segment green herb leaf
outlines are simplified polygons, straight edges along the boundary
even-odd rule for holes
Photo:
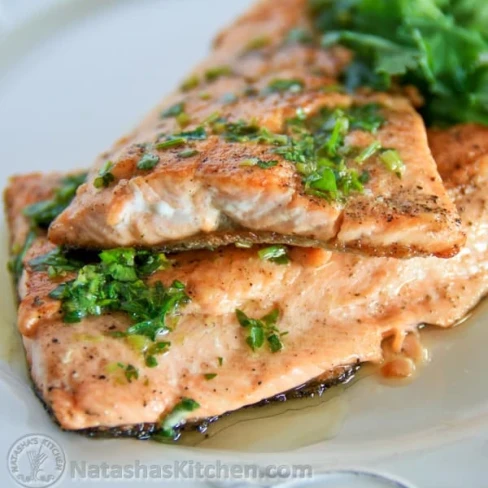
[[[281,93],[286,92],[297,93],[302,91],[305,85],[303,81],[298,79],[275,79],[270,82],[266,90],[267,93]]]
[[[240,164],[240,166],[257,166],[262,169],[268,169],[277,166],[279,162],[276,160],[268,160],[266,161],[259,158],[251,158],[243,160]]]
[[[84,265],[81,261],[68,257],[66,252],[60,248],[56,248],[45,255],[39,256],[29,261],[29,265],[35,272],[44,271],[48,271],[50,279],[55,277],[64,276],[68,273],[77,271]]]
[[[338,192],[336,176],[334,172],[329,167],[325,167],[320,170],[307,177],[305,181],[306,181],[308,187],[325,193],[329,193],[334,195]]]
[[[161,117],[166,118],[176,117],[183,113],[185,109],[185,103],[183,102],[179,102],[168,108],[161,113]]]
[[[130,384],[133,380],[137,380],[139,377],[139,373],[138,371],[133,365],[129,364],[125,369],[125,377]]]
[[[208,82],[213,82],[220,78],[224,76],[228,76],[232,74],[232,70],[230,66],[225,65],[223,66],[218,66],[210,69],[205,72],[205,77]]]
[[[246,340],[247,344],[250,346],[253,351],[262,347],[264,343],[265,336],[264,335],[264,328],[259,325],[252,325],[249,329],[249,334]]]
[[[372,133],[376,133],[383,125],[385,123],[385,119],[381,112],[381,106],[375,103],[370,103],[368,104],[351,106],[347,111],[347,113],[350,123],[350,128],[353,130],[363,130]]]
[[[193,75],[184,81],[181,86],[181,90],[184,92],[187,92],[192,90],[196,88],[200,85],[200,79],[197,75]]]
[[[284,265],[288,264],[290,261],[288,254],[288,250],[286,246],[280,245],[276,245],[265,248],[258,251],[258,255],[260,259],[266,261],[270,261],[277,264]]]
[[[130,383],[134,380],[137,380],[139,377],[139,373],[137,369],[131,364],[126,365],[120,362],[115,362],[107,364],[105,369],[108,374],[116,374],[116,379],[120,382],[121,378],[118,373],[123,374],[122,379],[124,376],[128,383]]]
[[[159,162],[160,161],[160,157],[158,155],[150,153],[144,153],[140,159],[137,165],[137,168],[143,170],[150,170],[154,168]]]
[[[188,416],[188,414],[200,408],[199,403],[192,399],[188,398],[183,398],[173,409],[160,423],[160,429],[157,434],[152,438],[155,440],[166,441],[171,439],[176,440],[178,436],[177,428],[185,421]]]
[[[178,156],[182,158],[189,158],[199,154],[199,151],[198,151],[194,149],[188,149],[178,153]]]
[[[204,378],[208,381],[212,380],[213,379],[217,376],[217,373],[206,373],[205,375],[204,373]]]
[[[181,132],[179,133],[174,135],[175,138],[180,139],[180,138],[186,140],[184,141],[195,140],[204,140],[207,138],[207,134],[204,128],[205,127],[199,126],[194,130],[185,132]]]
[[[23,212],[26,217],[28,217],[32,225],[43,228],[47,228],[56,217],[64,211],[71,202],[74,197],[79,186],[86,181],[87,173],[74,175],[63,178],[51,199],[39,202],[26,207]]]
[[[380,142],[378,141],[373,141],[369,146],[365,147],[355,159],[355,162],[360,165],[365,163],[365,162],[376,154],[382,147]]]
[[[23,246],[18,250],[10,260],[8,264],[8,269],[13,275],[16,282],[20,281],[24,268],[23,262],[26,255],[33,243],[37,236],[36,232],[31,230],[28,234],[25,241]]]
[[[290,30],[285,41],[289,43],[310,44],[313,42],[313,34],[309,30],[302,28],[295,28]]]
[[[111,171],[115,165],[109,160],[99,171],[99,176],[95,179],[93,183],[95,188],[99,189],[108,187],[115,179],[115,178]]]
[[[158,341],[149,346],[144,352],[146,365],[151,368],[156,367],[158,363],[156,356],[164,354],[168,352],[171,343],[169,342]]]
[[[271,351],[271,352],[275,353],[281,351],[283,348],[283,344],[278,334],[272,334],[271,335],[267,337],[268,344]]]
[[[405,166],[399,154],[396,150],[392,149],[386,149],[381,151],[379,157],[384,164],[388,170],[396,174],[400,179],[405,171]]]
[[[183,112],[184,113],[180,113],[176,118],[176,120],[180,128],[184,128],[191,124],[191,118],[187,113]]]
[[[158,150],[165,150],[183,145],[188,141],[185,138],[181,137],[175,137],[164,141],[156,143],[155,148]]]
[[[280,351],[283,347],[280,337],[285,333],[281,333],[276,326],[279,316],[279,309],[274,310],[260,319],[254,319],[250,318],[242,311],[238,309],[236,311],[236,316],[241,326],[248,330],[248,335],[246,339],[246,342],[253,351],[255,351],[263,346],[266,341],[272,353]]]
[[[245,48],[245,52],[248,52],[262,49],[270,45],[271,43],[271,38],[267,36],[260,36],[253,39],[248,42]]]

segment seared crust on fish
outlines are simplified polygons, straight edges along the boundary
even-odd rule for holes
[[[458,253],[465,241],[458,214],[445,191],[428,147],[423,121],[406,98],[384,94],[348,95],[334,92],[337,78],[351,57],[345,49],[324,50],[314,44],[289,42],[290,30],[298,27],[310,29],[304,0],[287,0],[277,8],[275,1],[264,1],[218,37],[213,53],[192,75],[181,90],[166,99],[132,132],[99,157],[70,207],[55,220],[49,231],[49,239],[57,244],[80,248],[107,249],[120,246],[132,246],[176,251],[215,247],[244,240],[254,243],[283,243],[370,255],[399,257],[426,256],[450,257]],[[310,171],[319,178],[320,171],[301,168],[300,158],[283,151],[283,136],[292,137],[289,121],[298,115],[309,119],[326,110],[333,112],[376,104],[384,124],[373,132],[351,127],[345,136],[343,155],[346,169],[335,170],[336,179],[342,170],[363,178],[359,188],[338,196],[331,190],[317,191],[310,179]],[[357,163],[357,154],[376,142],[384,149],[395,149],[403,166],[401,173],[393,171],[382,162],[379,152],[362,163]],[[244,135],[229,134],[229,126],[246,126]],[[249,136],[249,127],[254,127],[259,135]],[[329,155],[322,157],[320,164],[329,164]],[[101,175],[108,173],[107,180],[101,181]]]

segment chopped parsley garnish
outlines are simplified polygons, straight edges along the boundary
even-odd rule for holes
[[[161,114],[161,117],[166,118],[176,117],[183,113],[185,110],[185,103],[183,102],[179,102],[163,111]]]
[[[266,341],[271,352],[275,353],[281,350],[284,346],[280,338],[287,334],[280,332],[276,325],[279,317],[279,309],[274,310],[260,319],[249,318],[245,313],[238,309],[236,311],[236,316],[241,326],[247,329],[248,333],[246,340],[246,342],[253,351],[261,348]]]
[[[24,268],[23,261],[27,253],[37,236],[34,228],[47,228],[56,217],[63,212],[73,199],[79,186],[86,181],[86,172],[81,174],[68,176],[62,179],[58,188],[54,192],[54,196],[50,199],[35,203],[25,208],[23,212],[26,217],[30,220],[31,230],[28,234],[24,243],[19,249],[12,249],[13,256],[8,263],[8,268],[18,283]],[[51,273],[56,272],[51,269]]]
[[[155,148],[158,150],[165,150],[177,147],[185,144],[189,141],[205,140],[207,137],[207,132],[203,126],[200,126],[195,129],[191,131],[182,132],[171,135],[166,140],[155,143]]]
[[[260,127],[255,122],[248,123],[245,121],[231,122],[221,121],[221,123],[213,126],[214,131],[219,133],[229,142],[247,142],[256,139],[260,131]]]
[[[163,442],[170,440],[176,440],[179,436],[177,429],[182,424],[183,424],[188,416],[188,414],[200,408],[199,403],[192,399],[188,398],[183,398],[164,419],[160,420],[160,429],[152,438],[152,439]]]
[[[125,371],[125,375],[128,382],[131,384],[132,380],[136,380],[139,378],[139,374],[138,370],[132,365],[130,364],[126,367]]]
[[[405,166],[398,152],[394,149],[385,149],[380,152],[379,158],[388,170],[394,173],[400,178],[401,178],[405,170]]]
[[[174,135],[175,138],[181,138],[185,140],[185,141],[194,140],[204,140],[207,138],[207,134],[204,128],[205,127],[200,126],[195,129],[195,130],[184,132],[179,133]]]
[[[488,9],[484,0],[339,0],[335,1],[311,0],[311,10],[315,26],[319,31],[324,33],[323,45],[327,47],[339,43],[353,49],[356,55],[354,61],[346,70],[344,83],[352,90],[367,84],[378,90],[386,90],[396,83],[418,87],[426,102],[423,113],[429,123],[452,123],[475,122],[488,124]]]
[[[111,363],[106,366],[107,373],[116,375],[116,379],[120,379],[118,373],[122,373],[128,383],[130,383],[134,380],[137,380],[139,377],[139,371],[131,364],[126,365],[120,362]]]
[[[205,79],[209,82],[213,82],[224,76],[228,76],[232,74],[232,70],[230,66],[225,65],[223,66],[219,66],[212,68],[208,69],[205,73]]]
[[[137,168],[143,170],[150,170],[154,168],[159,162],[161,158],[157,155],[152,153],[144,153],[140,159],[137,164]]]
[[[196,88],[200,85],[200,79],[197,75],[193,75],[187,79],[183,82],[181,86],[181,90],[184,92],[190,91]]]
[[[185,144],[187,141],[185,138],[181,137],[173,137],[175,138],[168,139],[164,141],[156,143],[154,147],[158,150],[165,150],[180,146]]]
[[[249,52],[264,49],[262,48],[268,47],[271,43],[271,38],[267,36],[260,36],[250,40],[247,44],[245,48],[245,52]]]
[[[358,164],[360,165],[364,163],[376,154],[382,147],[380,142],[378,141],[373,141],[370,145],[366,147],[355,157],[354,161]]]
[[[205,375],[204,373],[204,378],[208,381],[209,381],[215,378],[216,376],[217,378],[217,373],[206,373]]]
[[[180,113],[176,118],[176,120],[180,128],[184,128],[191,124],[191,118],[187,113],[183,112],[184,113]]]
[[[148,367],[156,367],[158,363],[157,362],[156,355],[161,355],[167,352],[171,344],[170,342],[158,341],[149,346],[145,352],[145,362]]]
[[[152,368],[158,365],[157,357],[156,356],[164,354],[170,350],[171,343],[166,341],[153,341],[148,337],[144,335],[128,335],[125,333],[116,334],[117,337],[125,337],[127,342],[135,351],[143,356],[146,366]]]
[[[288,264],[290,261],[288,254],[288,247],[281,245],[276,245],[265,248],[258,251],[258,256],[261,260],[265,261],[269,261],[277,264],[284,265]]]
[[[262,169],[268,169],[277,166],[279,162],[276,160],[263,160],[259,158],[250,158],[244,160],[239,164],[242,166],[257,166]]]
[[[295,163],[298,171],[302,175],[306,192],[311,195],[332,200],[341,200],[352,192],[361,192],[364,188],[364,182],[368,180],[364,172],[360,173],[356,168],[351,165],[346,164],[350,158],[351,149],[345,144],[346,135],[353,129],[358,129],[373,132],[377,131],[385,121],[380,112],[380,106],[376,104],[367,105],[333,110],[325,108],[312,117],[306,118],[303,113],[299,111],[296,118],[288,120],[288,127],[292,134],[287,143],[275,149],[274,152]]]
[[[213,126],[216,123],[221,119],[221,115],[220,112],[216,111],[215,111],[205,118],[203,122],[203,125],[209,125]]]
[[[290,43],[309,44],[313,42],[313,34],[309,30],[302,28],[295,28],[290,30],[287,36],[286,41]]]
[[[115,176],[111,172],[114,166],[113,162],[109,161],[100,169],[98,177],[94,180],[93,185],[94,183],[95,188],[99,189],[108,187],[115,180]]]
[[[217,360],[218,358],[218,362],[219,366],[222,366],[223,364],[223,357],[218,357]]]
[[[285,134],[277,134],[259,126],[256,120],[230,122],[216,113],[209,124],[214,134],[218,134],[227,141],[243,143],[251,142],[273,146],[272,153],[280,155],[286,160],[294,163],[304,183],[306,193],[330,200],[342,200],[352,192],[363,192],[365,183],[369,182],[369,173],[360,170],[360,165],[376,152],[377,143],[372,144],[368,149],[360,149],[361,153],[357,155],[357,148],[351,148],[346,143],[346,137],[353,129],[374,133],[385,123],[380,104],[371,104],[334,109],[324,108],[312,116],[308,116],[303,109],[298,109],[295,117],[287,121]],[[258,166],[264,169],[277,165],[280,161],[273,159],[267,161],[259,158],[249,158],[241,162],[242,166]]]
[[[186,149],[188,150],[184,150],[178,153],[178,156],[182,158],[189,158],[199,154],[199,153],[200,152],[195,149]]]
[[[29,265],[35,272],[43,271],[48,272],[49,278],[54,278],[67,275],[66,274],[78,271],[83,265],[81,261],[68,257],[66,253],[61,248],[57,247],[48,253],[30,260]]]
[[[267,87],[265,91],[267,93],[282,93],[286,92],[297,93],[301,92],[305,86],[303,81],[298,79],[275,79],[270,82]]]
[[[37,226],[43,228],[47,228],[56,217],[64,211],[71,202],[74,197],[79,186],[86,181],[86,173],[69,176],[62,179],[59,186],[55,191],[51,199],[43,201],[30,205],[24,209],[23,213],[30,221],[33,226]]]
[[[271,133],[268,129],[260,127],[256,121],[252,120],[249,122],[242,120],[235,122],[229,122],[222,118],[220,118],[212,123],[211,126],[214,133],[219,135],[229,142],[253,142],[278,146],[288,143],[289,138],[285,135],[275,134]]]
[[[23,261],[28,251],[32,245],[37,236],[35,231],[31,230],[28,234],[24,243],[19,249],[12,249],[13,256],[8,263],[8,269],[13,275],[16,282],[20,281],[24,268]]]
[[[379,128],[384,124],[385,120],[380,111],[380,105],[373,103],[367,103],[369,104],[351,106],[347,110],[347,115],[349,119],[351,129],[362,130],[373,133],[376,133]]]
[[[118,311],[128,313],[133,323],[125,333],[129,335],[144,335],[154,341],[158,336],[171,330],[166,321],[167,317],[175,317],[181,307],[190,301],[185,292],[185,287],[181,282],[175,281],[167,288],[160,282],[150,285],[146,283],[145,278],[157,271],[168,267],[168,261],[163,254],[119,248],[101,252],[98,257],[98,262],[87,264],[80,268],[75,279],[62,284],[50,293],[50,297],[62,301],[61,309],[65,323],[76,323],[89,316],[99,316],[105,313]]]

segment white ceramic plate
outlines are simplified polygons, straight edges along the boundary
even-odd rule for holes
[[[429,333],[432,361],[412,384],[394,389],[370,377],[362,379],[342,393],[281,408],[264,409],[258,416],[247,412],[226,420],[215,429],[222,432],[195,447],[169,446],[126,440],[95,441],[59,431],[51,422],[30,389],[15,328],[15,309],[5,265],[7,257],[6,230],[3,224],[1,259],[0,386],[0,473],[3,486],[14,485],[6,470],[5,458],[14,441],[27,434],[42,433],[53,437],[66,452],[68,466],[62,486],[80,486],[84,483],[70,479],[70,462],[126,464],[136,461],[149,464],[182,460],[268,464],[312,464],[316,473],[334,470],[366,469],[399,477],[417,487],[487,487],[485,464],[488,451],[488,381],[484,373],[488,332],[488,306],[481,306],[466,324],[455,330]],[[0,183],[3,188],[10,174],[38,170],[64,170],[86,166],[117,137],[127,131],[204,56],[212,36],[249,4],[251,0],[58,0],[3,32],[0,13]],[[379,477],[337,473],[322,476],[313,486],[401,486],[380,481]]]

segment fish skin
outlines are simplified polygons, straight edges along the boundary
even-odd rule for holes
[[[448,192],[458,207],[468,236],[466,247],[453,259],[417,258],[402,260],[387,258],[370,258],[318,249],[294,248],[290,250],[291,264],[284,266],[258,260],[256,249],[219,248],[215,251],[186,252],[172,256],[174,267],[151,277],[169,284],[176,278],[185,283],[192,302],[183,309],[178,326],[167,338],[172,342],[171,350],[160,358],[157,368],[146,368],[141,358],[122,340],[104,335],[115,330],[125,330],[129,324],[128,317],[118,313],[88,318],[79,324],[66,326],[59,315],[59,303],[46,297],[55,286],[45,273],[32,271],[28,264],[19,285],[19,328],[22,333],[31,375],[38,390],[62,427],[73,430],[108,428],[158,422],[184,397],[191,397],[202,406],[188,417],[188,421],[197,421],[229,412],[299,386],[338,368],[346,368],[359,362],[379,362],[382,358],[381,344],[385,337],[401,335],[427,323],[445,327],[453,326],[474,307],[488,290],[488,208],[485,189],[488,182],[488,147],[480,148],[478,140],[488,140],[488,127],[471,126],[469,130],[459,127],[446,132],[431,131],[430,141]],[[56,178],[36,175],[15,178],[6,193],[7,213],[13,241],[20,243],[28,231],[28,223],[20,214],[22,206],[35,200],[34,194],[45,198],[56,184]],[[245,331],[235,319],[235,308],[243,309],[250,317],[259,317],[276,307],[280,307],[279,329],[290,332],[283,339],[285,348],[275,355],[265,349],[252,353],[245,341]],[[106,374],[106,365],[115,361],[132,364],[139,369],[139,380],[121,384]],[[51,249],[52,245],[42,234],[33,245],[25,262]],[[462,165],[450,156],[456,147],[461,157]],[[206,381],[204,374],[219,373],[212,381]],[[217,365],[219,356],[223,358],[222,366]]]

